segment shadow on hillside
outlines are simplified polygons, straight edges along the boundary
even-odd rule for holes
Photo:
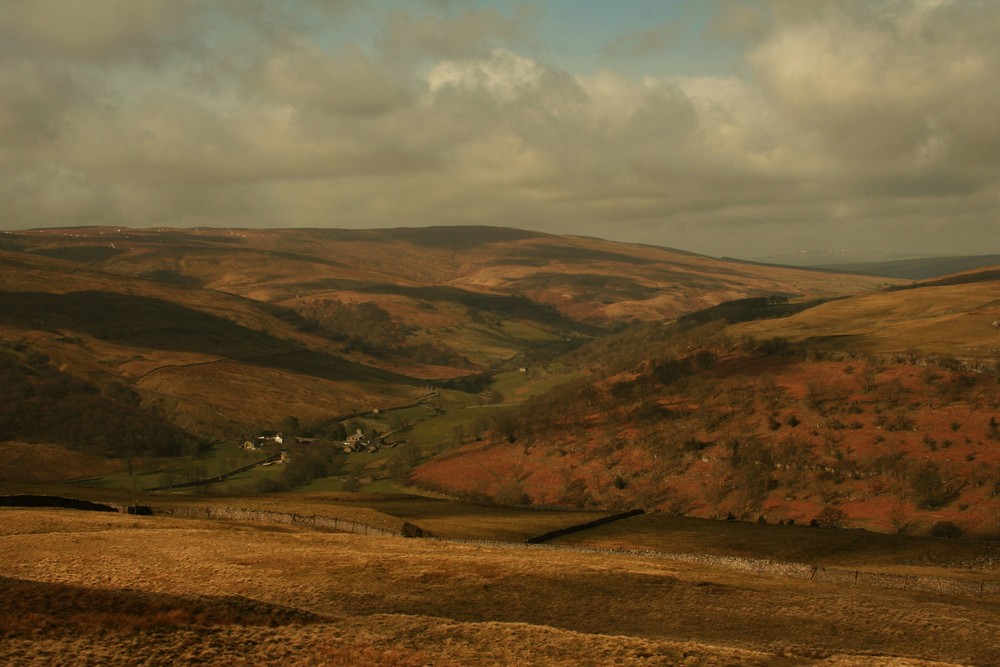
[[[128,589],[101,589],[61,583],[51,583],[4,577],[0,578],[0,632],[7,635],[30,634],[45,630],[62,631],[68,626],[78,629],[136,630],[169,627],[225,625],[254,625],[271,626],[323,622],[323,618],[312,613],[237,596],[185,596]]]
[[[91,291],[56,294],[33,292],[0,292],[0,324],[19,328],[85,334],[113,344],[179,352],[192,352],[229,359],[264,367],[329,379],[399,382],[412,383],[411,379],[350,361],[330,354],[309,350],[293,342],[277,338],[266,332],[245,327],[224,318],[160,299],[133,295]]]
[[[296,284],[300,289],[309,291],[328,290],[347,290],[376,295],[391,295],[432,302],[442,301],[456,304],[475,311],[485,311],[502,318],[532,322],[564,330],[592,334],[600,332],[598,328],[576,321],[564,315],[551,305],[536,302],[523,296],[476,292],[456,287],[435,285],[413,286],[386,284],[375,284],[357,280],[337,278],[325,278]]]

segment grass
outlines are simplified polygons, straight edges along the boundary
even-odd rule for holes
[[[571,368],[557,362],[543,366],[527,367],[524,373],[518,370],[495,374],[491,388],[495,389],[503,395],[506,402],[520,402],[532,396],[538,396],[558,385],[587,374],[586,370],[578,368]]]
[[[795,526],[718,521],[658,514],[646,514],[558,538],[557,544],[629,549],[638,548],[656,551],[741,556],[841,567],[925,566],[931,564],[968,567],[972,562],[979,562],[981,567],[990,567],[987,563],[1000,562],[1000,543],[966,540],[947,540],[876,533],[859,530],[842,530]]]
[[[738,324],[729,329],[731,336],[750,335],[761,339],[778,336],[797,342],[807,341],[812,345],[828,349],[882,354],[918,352],[924,354],[994,357],[998,351],[995,331],[990,325],[1000,312],[995,303],[997,280],[969,284],[916,286],[911,289],[864,294],[824,304],[787,318]]]
[[[853,587],[734,572],[640,556],[464,545],[412,539],[378,538],[216,522],[50,510],[0,509],[0,660],[12,665],[50,662],[72,655],[76,664],[206,663],[247,665],[278,661],[283,664],[492,665],[529,664],[578,665],[821,665],[827,667],[947,664],[988,665],[1000,662],[1000,651],[992,640],[1000,629],[1000,608],[996,600]],[[135,611],[122,630],[115,609],[119,606]]]
[[[404,494],[391,494],[392,484],[381,487],[365,487],[366,493],[322,500],[369,508],[413,523],[440,537],[522,542],[528,538],[556,529],[589,521],[607,514],[599,511],[546,510],[504,507]]]

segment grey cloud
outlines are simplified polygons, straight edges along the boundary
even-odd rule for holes
[[[674,45],[681,34],[683,26],[678,22],[672,22],[652,28],[623,35],[604,47],[601,52],[605,58],[629,58],[645,56],[664,52]]]
[[[81,22],[76,42],[5,7],[0,31],[26,30],[0,49],[0,199],[6,227],[103,223],[146,225],[335,226],[358,227],[457,223],[508,225],[664,244],[715,254],[771,254],[792,247],[896,241],[904,252],[925,249],[981,250],[990,243],[1000,204],[1000,127],[993,120],[998,103],[1000,9],[988,3],[790,3],[768,2],[766,17],[729,2],[712,30],[747,47],[744,76],[636,80],[605,70],[575,75],[530,56],[533,37],[527,15],[508,16],[455,3],[438,13],[430,5],[392,15],[374,46],[323,43],[309,27],[364,8],[358,3],[315,4],[291,16],[288,4],[231,2],[210,5],[212,11],[165,3],[117,4],[122,14],[107,24]],[[668,45],[666,26],[645,42],[636,34],[615,47],[622,56]],[[149,12],[165,12],[164,35],[153,34]],[[228,32],[212,32],[223,18]]]
[[[416,17],[406,10],[401,9],[391,12],[382,32],[376,41],[390,61],[398,63],[410,58],[427,56],[444,59],[478,57],[486,56],[493,47],[503,43],[523,42],[531,37],[524,22],[525,14],[509,18],[492,9],[472,10],[455,15],[441,16],[431,15]]]
[[[851,183],[845,198],[861,197],[855,209],[859,216],[889,200],[902,211],[906,201],[945,199],[967,198],[995,184],[1000,175],[1000,130],[990,117],[1000,102],[1000,93],[994,83],[1000,61],[1000,50],[992,36],[1000,26],[995,5],[945,2],[938,5],[899,2],[891,4],[842,3],[811,10],[776,2],[778,22],[772,32],[750,55],[764,93],[791,130],[814,138],[830,169],[825,191],[832,191],[831,183]],[[984,216],[996,215],[995,202],[981,210]],[[894,223],[883,217],[883,224],[907,224],[897,215]],[[955,217],[953,234],[961,235],[961,225]]]
[[[770,24],[769,15],[760,5],[743,0],[724,0],[718,3],[706,29],[708,35],[725,40],[756,41],[764,36]]]
[[[327,55],[306,40],[296,40],[272,51],[265,60],[255,82],[256,92],[274,102],[283,102],[304,110],[314,110],[333,114],[379,115],[407,102],[411,94],[406,84],[397,77],[374,66],[360,48],[350,45],[333,55]]]
[[[0,7],[0,52],[16,53],[37,58],[54,58],[102,64],[132,60],[153,63],[161,61],[167,54],[191,50],[196,47],[195,20],[199,3],[187,0],[75,0],[68,2],[57,0],[32,0],[32,2],[5,2]]]

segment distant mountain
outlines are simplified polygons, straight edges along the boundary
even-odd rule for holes
[[[828,270],[915,280],[922,280],[939,277],[988,266],[1000,265],[1000,255],[980,255],[974,256],[939,257],[909,259],[877,262],[841,263],[822,263],[812,264],[813,268]]]
[[[803,250],[792,252],[747,258],[753,261],[770,264],[805,267],[810,266],[866,263],[867,264],[924,258],[926,255],[918,254],[892,253],[873,250],[857,250],[832,248],[822,249]]]

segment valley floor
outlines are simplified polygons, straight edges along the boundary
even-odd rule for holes
[[[460,665],[552,664],[557,665],[994,665],[999,663],[1000,599],[874,589],[759,575],[641,556],[550,550],[519,550],[414,539],[381,538],[232,523],[56,510],[0,508],[0,662],[7,664],[137,664]]]

